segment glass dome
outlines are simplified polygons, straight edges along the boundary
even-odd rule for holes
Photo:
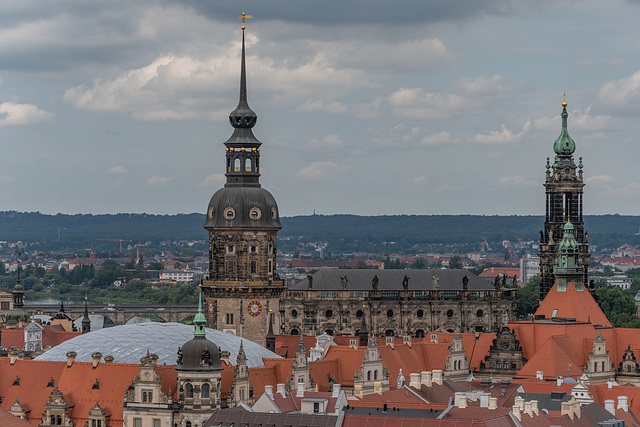
[[[150,322],[116,326],[89,332],[66,341],[38,356],[34,360],[67,361],[66,352],[73,351],[77,352],[76,360],[82,362],[91,362],[91,354],[97,351],[102,353],[103,357],[114,356],[114,363],[125,363],[138,364],[147,351],[159,355],[158,364],[176,365],[177,349],[194,337],[194,327],[178,323],[168,323]],[[212,329],[206,328],[206,338],[216,344],[221,351],[228,351],[230,363],[235,366],[241,340],[247,357],[247,367],[264,367],[263,358],[280,358],[280,356],[253,342],[231,334]]]

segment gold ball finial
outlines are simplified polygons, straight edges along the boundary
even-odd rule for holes
[[[566,92],[564,92],[563,97],[563,101],[562,106],[565,107],[568,105],[566,101]]]
[[[566,101],[565,100],[562,104],[563,107],[566,107],[568,105]]]

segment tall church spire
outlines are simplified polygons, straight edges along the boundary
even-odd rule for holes
[[[555,282],[554,270],[559,264],[559,252],[561,240],[566,237],[565,224],[569,223],[577,248],[575,252],[576,267],[580,267],[574,273],[580,272],[582,278],[571,277],[574,283],[588,283],[588,244],[584,229],[583,216],[583,173],[582,157],[576,167],[573,156],[576,147],[573,139],[569,136],[567,124],[567,104],[566,99],[562,104],[563,109],[561,115],[562,125],[560,134],[553,144],[555,156],[552,165],[547,158],[545,186],[546,192],[546,217],[540,241],[540,274],[541,278],[540,299],[544,298]]]

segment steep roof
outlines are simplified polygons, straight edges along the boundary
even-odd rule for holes
[[[607,327],[613,327],[591,294],[585,287],[580,284],[577,289],[573,281],[567,284],[566,292],[558,292],[558,284],[555,283],[536,311],[535,316],[545,316],[546,320],[555,317],[571,318],[579,321],[593,323],[591,324]]]

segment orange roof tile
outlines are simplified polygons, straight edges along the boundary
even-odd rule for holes
[[[543,315],[548,319],[555,317],[573,318],[579,321],[592,323],[594,325],[598,325],[608,327],[612,326],[608,319],[598,305],[589,291],[581,285],[582,291],[578,291],[573,283],[569,283],[565,292],[557,292],[558,285],[555,283],[536,311],[535,316]]]

